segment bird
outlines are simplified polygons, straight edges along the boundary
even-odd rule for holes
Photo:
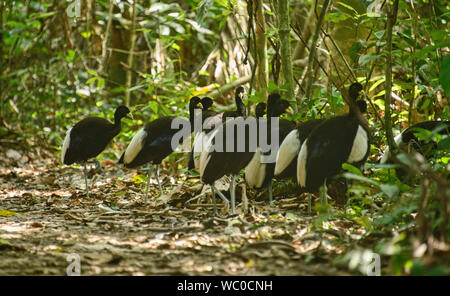
[[[158,186],[162,196],[163,192],[159,178],[159,170],[161,162],[177,148],[173,146],[174,137],[177,136],[182,140],[188,139],[192,131],[195,109],[201,109],[201,100],[197,97],[191,97],[189,104],[189,120],[180,117],[168,116],[158,118],[146,124],[142,129],[137,132],[117,163],[123,163],[126,168],[134,168],[149,163],[156,166],[156,175]],[[149,186],[153,165],[148,170],[148,176],[145,197],[145,202],[148,202],[148,196]],[[179,145],[179,141],[176,141],[175,145]],[[185,130],[183,127],[189,127]]]
[[[247,117],[247,110],[245,105],[242,100],[245,94],[245,90],[244,87],[240,86],[236,88],[235,93],[235,98],[236,110],[223,112],[222,119],[224,122],[229,118],[233,118],[241,116],[245,117],[246,115]]]
[[[296,127],[296,123],[282,118],[280,118],[277,125],[273,126],[270,120],[268,120],[267,133],[270,143],[273,144],[270,138],[272,134],[271,132],[278,134],[278,141],[275,145],[270,147],[276,147],[272,150],[262,153],[260,147],[258,147],[252,159],[245,169],[245,179],[250,188],[262,189],[268,186],[269,200],[270,205],[273,205],[272,180],[274,176],[275,164],[276,158],[271,162],[262,162],[260,157],[268,156],[272,153],[277,154],[280,145],[289,133]],[[273,110],[268,110],[267,119],[278,117],[277,114],[273,114]]]
[[[425,159],[430,159],[434,154],[437,144],[432,138],[430,141],[419,140],[415,134],[421,129],[424,129],[430,131],[436,131],[443,136],[450,136],[450,121],[441,121],[433,120],[431,121],[425,121],[417,123],[407,128],[394,138],[394,142],[398,145],[399,150],[409,152],[413,150],[420,153],[425,156]],[[380,164],[386,164],[393,163],[392,156],[388,146],[384,152],[380,160]],[[409,172],[402,167],[398,167],[396,170],[397,176],[405,183],[410,183],[407,177]]]
[[[297,170],[297,157],[300,150],[302,144],[306,139],[313,129],[326,120],[322,118],[323,119],[313,119],[303,122],[298,122],[296,128],[291,131],[284,139],[281,144],[278,150],[275,164],[274,175],[276,179],[296,179]]]
[[[97,117],[88,117],[80,121],[67,131],[61,151],[61,160],[63,164],[68,165],[78,162],[84,162],[84,173],[87,199],[89,196],[89,191],[87,177],[87,162],[90,158],[94,158],[102,152],[113,138],[121,132],[121,119],[127,116],[130,112],[129,108],[123,105],[116,107],[114,118],[114,124],[103,118]],[[97,160],[96,162],[99,167],[99,164]]]
[[[308,193],[308,211],[311,212],[311,193],[317,192],[320,187],[323,186],[322,203],[326,203],[326,183],[328,182],[341,171],[342,163],[348,163],[359,167],[364,164],[369,154],[370,148],[370,143],[369,132],[359,121],[355,112],[351,108],[349,113],[344,115],[331,118],[326,120],[314,128],[303,143],[299,152],[297,160],[297,180],[300,186],[306,189]],[[363,88],[361,84],[357,83],[353,83],[349,88],[349,97],[357,106],[362,113],[366,112],[367,106],[366,101],[357,99]]]
[[[198,170],[200,163],[199,159],[201,153],[213,131],[228,119],[243,116],[244,118],[247,114],[246,107],[242,100],[245,93],[244,87],[240,86],[235,89],[235,98],[236,110],[222,112],[221,114],[209,109],[213,103],[212,99],[208,97],[204,97],[202,100],[203,111],[202,109],[202,127],[201,131],[194,131],[194,141],[191,153],[189,159],[188,168],[189,170],[194,169]]]
[[[256,124],[245,124],[242,117],[227,120],[220,128],[215,130],[213,134],[208,141],[205,150],[201,153],[200,160],[200,167],[199,169],[202,182],[211,186],[213,197],[214,214],[217,213],[215,198],[215,193],[219,194],[223,201],[227,201],[224,195],[214,187],[214,182],[225,175],[232,175],[230,186],[231,208],[233,216],[235,213],[235,179],[242,169],[245,168],[252,158],[258,144],[258,125],[256,120],[252,121]],[[269,95],[267,106],[268,114],[276,114],[277,117],[284,112],[289,107],[289,103],[285,100],[280,100],[279,94],[275,94]],[[258,107],[258,113],[262,108]],[[259,114],[256,116],[263,116]]]
[[[201,145],[203,136],[202,132],[205,131],[204,125],[203,123],[209,118],[214,118],[218,113],[210,109],[213,104],[213,100],[209,97],[205,97],[201,99],[202,109],[202,120],[201,125],[202,123],[202,129],[198,131],[194,129],[194,141],[189,158],[188,166],[188,170],[198,169],[199,162],[198,158],[199,158],[199,153],[194,152],[201,149],[199,145]],[[221,121],[221,117],[216,120]]]
[[[426,121],[415,124],[407,128],[394,138],[396,144],[400,150],[409,150],[410,147],[417,151],[422,151],[422,149],[426,144],[427,142],[419,140],[414,134],[420,130],[418,129],[424,129],[429,131],[433,131],[439,127],[439,134],[442,135],[450,135],[450,121],[435,121]],[[382,164],[390,162],[391,154],[388,147],[384,152],[381,158],[380,163]],[[434,146],[436,143],[433,140]]]

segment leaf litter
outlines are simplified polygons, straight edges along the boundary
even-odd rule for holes
[[[313,226],[316,217],[307,214],[306,197],[294,192],[283,192],[277,196],[274,207],[270,207],[265,193],[245,188],[242,177],[237,188],[237,215],[230,217],[228,208],[219,201],[220,217],[213,217],[210,187],[202,185],[198,178],[187,173],[172,177],[163,168],[161,175],[164,195],[160,197],[156,180],[152,178],[148,204],[144,203],[146,174],[133,170],[125,170],[111,161],[103,161],[103,172],[96,171],[93,166],[89,168],[90,199],[86,199],[82,169],[76,166],[61,166],[50,152],[43,150],[28,152],[26,161],[21,151],[0,148],[2,156],[0,163],[0,275],[65,275],[68,264],[67,258],[68,254],[79,254],[82,275],[347,275],[360,273],[334,264],[335,258],[353,248],[359,241],[351,236],[365,231],[362,226],[348,219],[333,219],[325,229]],[[228,197],[228,179],[218,182],[217,187]]]

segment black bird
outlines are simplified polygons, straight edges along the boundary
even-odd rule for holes
[[[67,131],[61,152],[61,160],[63,164],[69,165],[78,162],[84,162],[84,173],[87,197],[89,197],[89,191],[87,177],[87,170],[86,166],[88,159],[95,157],[101,153],[115,136],[120,133],[121,127],[121,119],[128,116],[126,115],[131,111],[124,105],[117,107],[114,116],[114,125],[104,118],[94,117],[88,117],[80,121]]]
[[[298,123],[296,128],[291,131],[283,140],[277,154],[276,162],[274,171],[274,175],[276,179],[291,179],[296,178],[297,172],[297,159],[301,146],[313,129],[326,120],[324,119],[314,119]]]
[[[191,133],[193,124],[195,109],[200,109],[200,98],[194,96],[190,101],[189,105],[190,121],[184,118],[172,116],[161,117],[146,124],[133,138],[125,151],[120,158],[119,163],[123,163],[126,168],[134,168],[149,163],[156,166],[156,175],[158,184],[161,194],[163,193],[159,178],[159,167],[162,161],[176,149],[173,145],[178,146],[182,140],[186,140]],[[150,180],[153,167],[148,169],[148,176],[145,199],[146,203],[148,199],[148,193]],[[175,141],[174,136],[180,137]],[[177,124],[174,126],[175,121]]]
[[[450,135],[450,121],[425,121],[413,125],[407,128],[394,138],[395,143],[396,143],[400,150],[408,150],[411,148],[417,151],[422,152],[422,148],[428,143],[420,140],[414,135],[420,130],[418,129],[423,129],[427,130],[432,131],[441,126],[444,128],[439,128],[439,135]],[[380,163],[386,163],[390,161],[390,152],[388,147],[383,154]],[[437,144],[433,141],[434,146]]]
[[[236,110],[219,113],[209,109],[213,103],[212,99],[208,97],[203,97],[202,102],[203,107],[202,114],[202,128],[201,132],[195,130],[194,142],[189,160],[188,169],[199,169],[200,161],[199,162],[200,155],[206,145],[207,141],[214,131],[215,128],[217,128],[228,119],[239,117],[245,117],[247,113],[246,107],[242,100],[245,93],[244,87],[240,86],[235,91],[235,98]]]
[[[199,150],[202,148],[199,146],[202,142],[201,140],[203,136],[202,132],[204,132],[206,128],[203,128],[205,121],[209,118],[215,117],[218,113],[210,109],[213,104],[213,100],[209,97],[205,97],[201,99],[202,109],[202,129],[199,131],[194,130],[194,142],[190,153],[188,165],[188,170],[194,169],[198,169],[199,163],[198,157],[199,159],[200,152],[196,152],[194,151]],[[221,121],[221,117],[216,120]]]
[[[228,118],[233,118],[241,116],[246,117],[247,115],[247,110],[245,105],[242,100],[244,96],[245,92],[244,87],[240,86],[236,88],[235,93],[235,98],[236,110],[230,111],[225,111],[222,116],[222,120],[225,122]]]
[[[440,135],[445,136],[450,136],[450,121],[425,121],[413,125],[407,128],[394,138],[394,140],[400,150],[404,151],[409,152],[411,149],[420,153],[427,159],[430,159],[433,155],[433,153],[437,147],[437,143],[432,140],[428,141],[419,140],[415,135],[420,129],[424,129],[430,131],[437,130]],[[383,164],[388,163],[392,163],[392,156],[390,152],[388,147],[383,154],[380,163]],[[401,168],[396,168],[397,175],[402,181],[406,182],[409,180],[405,177],[409,174],[405,169],[400,167]]]
[[[286,137],[297,125],[293,122],[282,118],[278,119],[278,125],[273,126],[270,118],[278,117],[281,114],[272,113],[278,111],[269,108],[268,113],[268,122],[267,127],[268,145],[269,142],[273,145],[271,137],[272,133],[278,133],[278,142],[277,142],[274,150],[262,153],[259,146],[252,159],[245,169],[245,179],[250,188],[255,188],[260,189],[268,186],[269,198],[270,206],[273,202],[272,187],[272,180],[274,176],[275,164],[276,158],[274,157],[271,163],[268,158],[265,163],[260,160],[262,156],[269,158],[270,155],[276,156],[281,144]]]
[[[216,191],[225,202],[226,198],[214,187],[214,182],[225,175],[231,174],[230,190],[232,214],[235,214],[235,178],[239,173],[251,160],[258,144],[258,127],[256,119],[252,124],[245,124],[243,118],[235,118],[226,121],[221,128],[217,129],[208,141],[208,144],[200,157],[200,174],[202,182],[211,186],[213,195],[214,210],[216,214],[215,197]],[[267,106],[269,114],[282,114],[288,108],[289,104],[286,100],[280,100],[279,94],[270,94]]]
[[[311,193],[317,192],[319,188],[323,185],[324,189],[321,202],[326,203],[326,182],[329,181],[340,172],[343,163],[349,163],[356,166],[362,166],[365,162],[369,154],[370,149],[369,132],[360,123],[355,113],[350,109],[348,114],[329,119],[314,128],[302,145],[297,160],[297,180],[300,186],[305,188],[309,194],[308,203],[309,212],[311,207]],[[356,101],[362,89],[362,85],[358,83],[353,83],[349,89],[349,98],[354,101],[359,109],[363,114],[366,110],[367,106],[364,100]]]

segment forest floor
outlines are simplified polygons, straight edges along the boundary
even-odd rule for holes
[[[86,199],[82,169],[75,166],[62,166],[53,154],[45,150],[24,153],[2,146],[0,164],[0,275],[66,275],[66,270],[70,263],[70,254],[76,254],[80,257],[81,275],[341,275],[362,274],[357,270],[351,270],[345,265],[336,265],[336,259],[349,251],[367,244],[364,227],[353,221],[345,218],[321,221],[316,214],[308,215],[306,208],[306,195],[275,192],[277,199],[274,207],[270,207],[263,193],[257,198],[247,190],[248,207],[243,214],[243,202],[238,198],[237,215],[231,217],[223,207],[219,217],[214,217],[208,188],[202,195],[202,185],[198,178],[181,175],[175,179],[162,170],[161,175],[165,195],[160,196],[156,180],[152,179],[148,203],[144,203],[145,173],[134,170],[125,170],[111,161],[103,161],[104,172],[96,173],[92,165],[89,176],[91,198]],[[241,196],[242,191],[238,191],[236,196]]]

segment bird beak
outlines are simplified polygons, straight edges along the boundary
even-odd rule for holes
[[[294,114],[294,110],[293,110],[292,106],[290,106],[286,109],[286,113],[293,114]]]
[[[131,112],[125,117],[131,120],[134,120],[133,114]]]

